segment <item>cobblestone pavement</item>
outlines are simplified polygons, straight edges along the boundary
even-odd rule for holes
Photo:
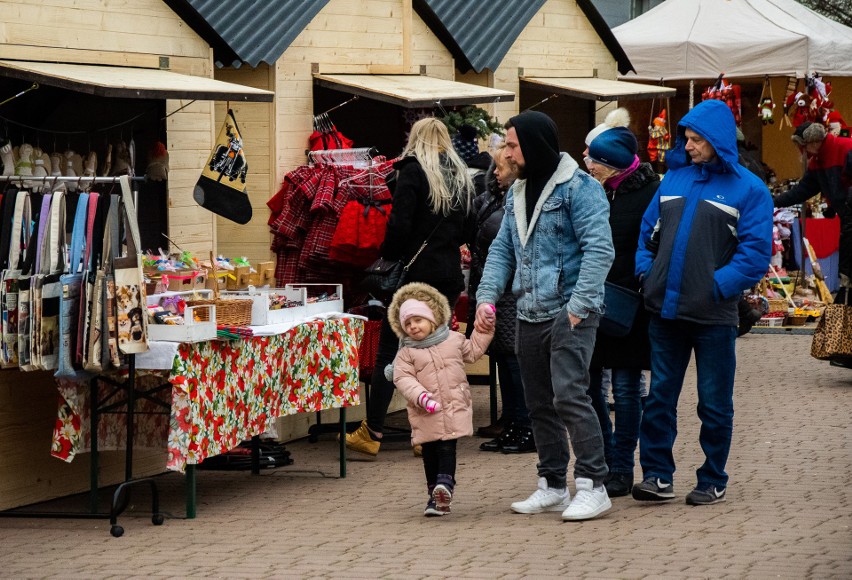
[[[119,519],[126,531],[122,538],[111,538],[106,520],[0,520],[0,577],[7,578],[207,578],[629,578],[852,578],[852,451],[850,422],[852,371],[809,358],[810,336],[755,334],[739,339],[734,442],[727,470],[731,477],[726,503],[701,507],[686,506],[682,499],[694,484],[694,471],[702,461],[695,412],[694,369],[690,369],[680,406],[680,435],[676,443],[676,501],[646,506],[627,497],[613,499],[613,509],[598,520],[562,523],[558,512],[529,516],[510,513],[508,504],[533,492],[535,485],[535,454],[509,456],[479,452],[480,438],[469,438],[460,443],[457,492],[450,517],[424,519],[425,487],[421,464],[405,443],[387,443],[375,462],[348,462],[348,478],[337,479],[337,446],[331,437],[287,444],[296,463],[253,476],[243,472],[200,472],[198,518],[183,519],[183,477],[173,473],[158,478],[164,510],[170,514],[163,526],[151,526],[147,490],[134,491],[134,506]],[[476,387],[476,425],[488,423],[487,387]]]

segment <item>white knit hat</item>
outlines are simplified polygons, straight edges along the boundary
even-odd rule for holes
[[[593,140],[605,131],[614,127],[629,127],[630,121],[629,113],[627,109],[620,107],[607,114],[603,123],[599,124],[588,133],[585,139],[586,146],[589,146]]]

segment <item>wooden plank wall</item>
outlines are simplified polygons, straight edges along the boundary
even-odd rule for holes
[[[507,119],[518,112],[519,100],[519,69],[523,69],[523,76],[591,76],[595,69],[599,78],[615,79],[617,74],[616,62],[574,0],[548,0],[516,40],[494,74],[494,87],[516,92],[516,101],[496,104],[496,113],[500,119]]]
[[[230,104],[242,136],[248,165],[247,190],[253,209],[252,219],[248,224],[242,225],[220,217],[216,216],[217,242],[217,252],[227,257],[247,257],[253,264],[275,259],[270,250],[270,237],[267,223],[270,213],[266,203],[278,190],[278,183],[272,170],[277,146],[274,121],[274,103],[256,103],[232,102]],[[273,68],[262,62],[256,69],[246,66],[236,69],[231,68],[215,69],[215,79],[268,90],[274,90]],[[228,103],[218,101],[215,105],[215,133],[217,134],[224,120]]]
[[[448,79],[453,79],[454,62],[448,51],[416,15],[406,9],[404,0],[370,0],[356,3],[343,0],[332,0],[300,34],[272,68],[262,62],[255,70],[250,67],[215,69],[215,79],[276,91],[275,103],[231,103],[244,138],[249,163],[248,190],[253,205],[253,217],[249,224],[242,226],[221,218],[216,219],[218,252],[228,257],[245,256],[254,262],[276,259],[269,249],[271,238],[267,224],[269,212],[265,202],[277,192],[285,174],[306,161],[307,138],[312,131],[313,105],[312,63],[316,63],[322,72],[351,73],[385,73],[419,72],[421,65],[427,66],[428,75]],[[224,118],[225,104],[217,103],[214,133]],[[403,18],[411,18],[410,32],[404,34]],[[403,38],[410,38],[410,46],[404,46]]]
[[[160,0],[41,0],[37,2],[0,1],[0,58],[11,59],[158,68],[160,55],[169,57],[171,71],[212,77],[212,53],[208,46]],[[89,454],[83,454],[68,465],[50,456],[51,435],[56,417],[58,395],[51,375],[45,372],[21,373],[16,370],[0,370],[0,510],[87,490],[89,485]],[[192,188],[212,145],[212,104],[197,102],[167,119],[171,169],[169,186],[171,235],[178,243],[194,251],[209,250],[214,233],[212,215],[196,205],[191,196]],[[165,442],[161,450],[137,450],[134,457],[135,475],[143,475],[162,472],[165,468],[166,455]],[[124,468],[122,452],[103,452],[100,457],[100,482],[106,484],[122,481]],[[167,101],[167,111],[174,111],[187,102]]]

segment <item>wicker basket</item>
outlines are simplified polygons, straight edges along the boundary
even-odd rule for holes
[[[789,326],[803,326],[806,322],[809,316],[805,315],[787,315],[784,320],[784,325]]]
[[[204,300],[197,300],[187,301],[188,306],[216,305],[216,321],[217,325],[231,326],[249,326],[251,323],[252,300],[237,299],[225,299],[211,300],[208,299]],[[198,309],[197,314],[201,321],[209,321],[209,309]]]
[[[768,299],[768,312],[787,312],[789,305],[787,301],[783,299]]]

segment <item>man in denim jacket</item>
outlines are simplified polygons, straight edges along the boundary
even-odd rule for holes
[[[477,294],[476,327],[487,331],[493,323],[493,305],[501,295],[514,271],[512,289],[518,300],[517,353],[538,456],[538,489],[526,500],[513,503],[511,509],[518,513],[563,512],[563,520],[592,519],[612,507],[603,484],[608,472],[600,427],[587,392],[589,384],[588,368],[603,307],[603,284],[614,257],[605,193],[599,183],[581,170],[568,154],[559,152],[557,125],[541,112],[525,112],[508,120],[504,155],[519,168],[519,178],[508,192],[503,220],[491,246]],[[568,435],[576,456],[575,471],[576,494],[572,502],[566,483],[569,457]]]

